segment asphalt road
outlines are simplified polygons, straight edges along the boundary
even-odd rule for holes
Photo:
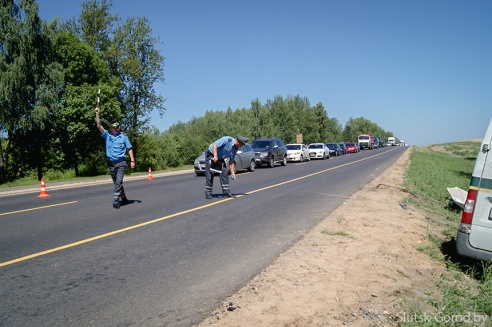
[[[238,196],[233,199],[222,199],[219,180],[215,179],[214,200],[206,200],[204,195],[205,179],[190,172],[162,177],[155,175],[152,180],[125,178],[124,188],[131,203],[118,209],[112,209],[112,185],[110,179],[84,186],[50,189],[50,183],[46,181],[48,197],[38,198],[39,190],[21,190],[15,194],[0,193],[0,326],[191,326],[198,323],[230,294],[236,291],[349,197],[395,162],[407,148],[391,147],[298,164],[291,163],[273,168],[258,168],[254,173],[240,172],[231,184],[231,191]]]

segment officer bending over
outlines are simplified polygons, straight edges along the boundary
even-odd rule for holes
[[[224,160],[229,158],[230,168],[230,172],[234,180],[235,178],[235,161],[234,161],[237,149],[244,145],[249,139],[238,134],[235,138],[228,136],[223,137],[210,144],[205,154],[205,172],[206,182],[205,193],[206,199],[212,199],[214,172],[210,170],[213,168],[221,172],[219,177],[224,197],[233,197],[230,191],[228,171]]]

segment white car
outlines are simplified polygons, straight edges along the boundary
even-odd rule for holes
[[[290,161],[297,161],[302,162],[306,160],[310,161],[310,157],[308,148],[305,144],[299,143],[295,144],[288,144],[286,145],[287,149],[287,160]]]
[[[313,143],[308,146],[309,154],[311,159],[329,159],[330,155],[329,150],[325,143]]]

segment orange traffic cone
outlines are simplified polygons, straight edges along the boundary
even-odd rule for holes
[[[50,195],[47,192],[44,180],[44,178],[41,178],[41,182],[40,193],[37,197],[46,197]]]
[[[151,167],[149,167],[148,174],[148,180],[152,180],[152,176]]]

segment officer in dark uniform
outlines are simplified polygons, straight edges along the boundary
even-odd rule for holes
[[[205,154],[205,172],[206,182],[205,193],[206,199],[212,199],[214,172],[220,172],[220,181],[224,197],[233,197],[230,191],[229,181],[229,177],[226,164],[225,159],[229,158],[230,171],[233,179],[235,179],[235,164],[234,160],[238,148],[245,144],[250,139],[238,134],[235,138],[228,136],[223,137],[210,144]]]
[[[100,109],[98,104],[95,109],[96,115],[96,121],[97,127],[101,133],[101,136],[106,140],[106,154],[108,166],[114,185],[113,204],[113,208],[120,209],[120,200],[123,205],[127,204],[128,202],[123,186],[123,179],[124,173],[127,168],[126,155],[127,150],[130,157],[130,167],[135,169],[135,161],[132,146],[126,134],[119,131],[119,123],[116,119],[110,122],[110,132],[106,131],[101,124],[99,117],[99,113]]]

